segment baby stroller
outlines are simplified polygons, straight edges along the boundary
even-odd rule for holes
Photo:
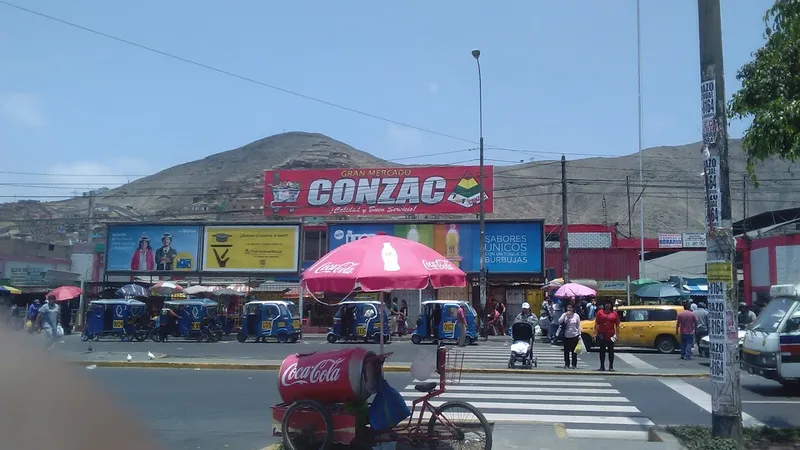
[[[514,368],[516,362],[521,362],[523,368],[529,368],[538,367],[538,362],[533,353],[534,335],[534,328],[532,324],[528,322],[515,322],[511,328],[511,336],[512,340],[511,351],[508,364],[508,368]]]

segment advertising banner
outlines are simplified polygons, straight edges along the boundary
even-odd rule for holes
[[[684,248],[706,248],[706,233],[702,232],[688,232],[686,233],[682,233],[682,243]]]
[[[658,245],[660,249],[677,248],[683,248],[682,235],[680,234],[670,233],[672,234],[658,234]]]
[[[186,272],[198,271],[198,259],[202,227],[191,225],[140,225],[108,225],[106,257],[106,272],[169,272],[173,271]]]
[[[438,167],[419,167],[265,171],[264,215],[304,216],[359,215],[454,214],[470,214],[478,211],[480,200],[479,166],[442,166]],[[493,212],[493,166],[484,166],[484,208],[486,213]]]
[[[358,223],[338,224],[330,224],[328,234],[330,251],[348,242],[381,233],[416,241],[434,249],[467,273],[478,273],[480,269],[479,223],[475,222],[400,224],[387,223],[365,224]],[[543,223],[539,221],[516,221],[512,222],[486,222],[486,259],[488,273],[543,273]]]
[[[207,272],[244,272],[281,273],[298,272],[299,244],[300,231],[298,225],[232,226],[205,226],[204,231],[204,246],[202,271]]]

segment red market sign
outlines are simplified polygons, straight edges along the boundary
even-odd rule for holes
[[[264,215],[301,216],[440,214],[470,214],[478,212],[480,201],[479,166],[439,166],[438,167],[295,170],[265,171]],[[487,214],[493,212],[493,166],[484,166],[484,209]]]

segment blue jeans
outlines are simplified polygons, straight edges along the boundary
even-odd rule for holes
[[[694,335],[690,334],[681,334],[681,340],[680,344],[681,348],[681,357],[684,359],[691,359],[692,354]]]

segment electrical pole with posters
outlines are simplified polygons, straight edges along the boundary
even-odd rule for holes
[[[712,389],[712,432],[714,436],[730,438],[742,443],[742,416],[737,314],[738,306],[737,296],[738,286],[734,263],[736,248],[732,227],[727,125],[725,97],[720,4],[720,0],[698,0],[698,10],[700,54],[702,125],[707,218],[707,274],[709,285],[708,299],[711,379]]]

